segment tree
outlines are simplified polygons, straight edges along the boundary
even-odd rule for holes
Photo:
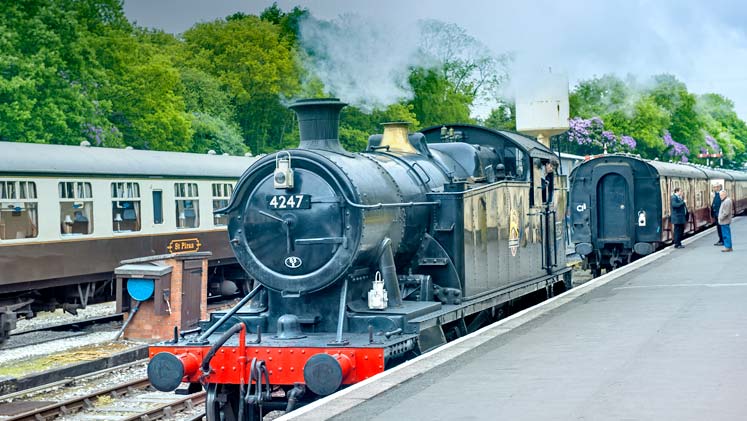
[[[420,52],[424,57],[424,62],[433,62],[433,66],[424,66],[437,71],[441,77],[449,82],[454,91],[471,100],[480,99],[494,99],[499,88],[508,78],[506,66],[511,61],[511,56],[507,54],[495,55],[482,43],[467,33],[465,29],[454,23],[447,23],[436,20],[424,20],[419,22],[420,34]]]
[[[725,154],[727,161],[726,166],[738,168],[747,160],[746,148],[747,142],[747,124],[739,118],[734,110],[734,105],[732,101],[720,95],[711,93],[702,95],[697,98],[696,108],[702,121],[704,139],[707,147],[711,148],[712,152],[717,152],[717,148]],[[715,146],[707,142],[709,137],[717,142]]]
[[[96,40],[96,55],[105,67],[106,77],[100,88],[101,94],[111,102],[111,107],[108,117],[110,122],[116,126],[123,136],[124,143],[139,149],[189,151],[192,147],[192,139],[191,116],[185,111],[184,90],[180,73],[173,63],[174,50],[178,48],[178,42],[173,36],[160,32],[137,30],[130,33],[115,30]]]
[[[482,124],[487,127],[499,130],[509,130],[514,131],[516,130],[515,109],[515,104],[512,100],[511,102],[501,102],[497,107],[493,109],[487,118]]]
[[[237,120],[246,144],[256,153],[268,152],[284,146],[286,141],[285,136],[293,130],[292,114],[284,106],[282,98],[293,97],[300,88],[300,70],[295,57],[295,50],[287,38],[283,37],[278,27],[255,16],[240,16],[232,19],[197,24],[183,34],[186,47],[191,58],[187,64],[215,77],[230,97],[236,113]]]
[[[382,133],[382,123],[391,122],[405,122],[410,123],[410,130],[413,131],[419,129],[419,123],[413,111],[413,107],[408,104],[395,103],[383,109],[375,109],[368,114],[359,108],[348,106],[342,110],[340,122],[340,140],[345,149],[354,152],[359,152],[366,149],[368,137],[372,134]]]
[[[614,75],[603,75],[605,76],[589,79],[591,80],[581,81],[569,95],[570,115],[580,117],[589,118],[596,116],[605,116],[612,113],[628,110],[632,99],[631,91],[634,81],[630,76],[626,82]]]
[[[687,91],[686,85],[678,80],[672,75],[664,74],[654,76],[653,79],[654,86],[650,88],[649,93],[654,102],[669,112],[670,116],[670,124],[669,131],[673,139],[687,146],[691,151],[696,150],[697,145],[702,143],[701,123],[695,110],[695,96]]]
[[[102,0],[63,1],[65,0],[45,1],[4,2],[0,10],[0,58],[0,140],[69,144],[76,144],[83,140],[91,139],[101,144],[117,144],[119,137],[106,118],[109,102],[99,96],[98,87],[102,74],[90,47],[90,39],[112,28],[127,28],[119,2]]]
[[[470,108],[474,97],[469,94],[457,90],[453,83],[446,78],[440,71],[433,69],[418,68],[411,71],[409,82],[414,92],[414,98],[409,102],[418,121],[425,127],[437,124],[454,123],[471,123]]]
[[[219,154],[227,153],[233,155],[242,155],[250,151],[244,143],[239,128],[220,118],[207,114],[199,113],[193,113],[191,121],[191,127],[194,132],[191,152],[204,153],[212,150]]]

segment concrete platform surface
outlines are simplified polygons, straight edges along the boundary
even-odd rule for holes
[[[732,225],[734,252],[724,253],[712,245],[716,238],[715,230],[688,242],[684,250],[668,249],[650,263],[577,296],[514,328],[508,325],[478,346],[456,354],[455,358],[436,363],[405,381],[381,380],[380,387],[386,390],[370,397],[349,395],[343,401],[347,408],[326,412],[336,420],[702,420],[747,420],[747,218],[737,218]],[[324,416],[325,406],[300,417],[317,419]]]

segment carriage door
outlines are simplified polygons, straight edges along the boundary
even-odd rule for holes
[[[603,165],[598,167],[599,171],[595,170],[593,177],[596,181],[597,191],[596,215],[597,240],[604,243],[623,243],[630,247],[633,240],[633,227],[631,217],[633,206],[631,199],[632,175],[631,169],[627,166],[619,165]]]

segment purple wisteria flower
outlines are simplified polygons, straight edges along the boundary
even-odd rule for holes
[[[87,137],[95,142],[96,146],[100,146],[103,142],[103,128],[86,122],[85,126],[85,130]]]
[[[705,138],[706,144],[715,152],[719,152],[720,148],[717,142],[713,137],[706,133]],[[708,151],[704,152],[705,153]]]
[[[663,142],[669,149],[669,155],[674,157],[675,156],[681,156],[683,162],[687,162],[686,154],[688,156],[690,152],[687,146],[674,141],[669,131],[665,131],[664,135],[662,137]]]
[[[701,154],[705,154],[708,153],[708,149],[704,147],[700,147],[700,152]]]
[[[609,145],[611,145],[617,142],[617,137],[613,132],[606,130],[602,132],[602,138],[603,142]]]
[[[630,149],[635,149],[637,145],[637,143],[633,137],[625,135],[621,136],[620,141],[621,144],[626,146]]]
[[[586,120],[578,117],[575,117],[569,121],[569,128],[568,137],[569,141],[575,142],[579,145],[591,144],[593,141],[591,135],[591,124],[590,120]]]
[[[589,119],[585,119],[578,117],[569,120],[568,141],[573,142],[581,146],[585,145],[602,147],[606,150],[618,151],[628,149],[633,149],[637,146],[637,142],[630,136],[622,136],[620,137],[610,130],[604,130],[604,121],[599,117],[593,117]]]

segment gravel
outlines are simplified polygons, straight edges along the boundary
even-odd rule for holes
[[[38,356],[62,353],[79,347],[91,345],[102,344],[113,341],[116,331],[109,331],[105,332],[97,332],[77,337],[63,339],[30,346],[23,348],[23,353],[13,349],[0,352],[0,365],[4,365],[14,361],[18,361]]]
[[[17,323],[17,329],[12,332],[17,333],[29,330],[37,329],[64,323],[72,322],[78,320],[84,320],[89,318],[102,316],[111,315],[116,313],[116,302],[107,302],[103,303],[90,305],[83,309],[79,309],[77,316],[66,313],[60,308],[52,312],[39,312],[35,318],[31,319],[20,319]]]

